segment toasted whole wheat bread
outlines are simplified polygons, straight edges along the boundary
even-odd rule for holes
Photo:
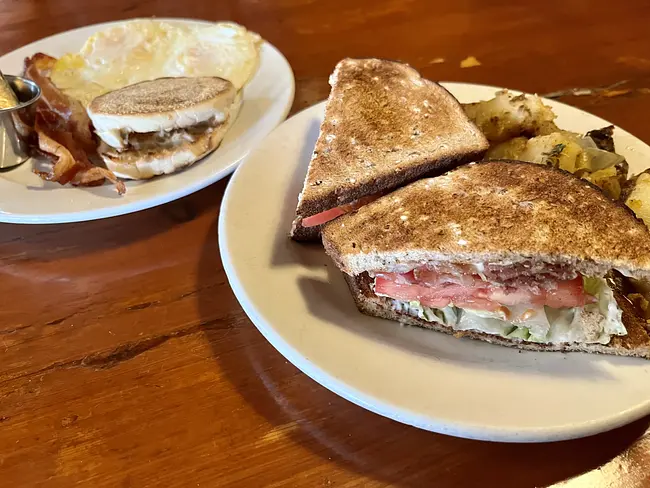
[[[301,223],[302,218],[298,217],[293,221],[290,234],[291,238],[297,241],[316,241],[320,239],[320,232],[321,226],[303,227]]]
[[[422,78],[416,70],[404,64],[380,59],[345,59],[339,62],[330,78],[331,92],[326,105],[325,114],[298,204],[292,234],[293,239],[302,240],[318,237],[318,229],[302,228],[301,219],[379,192],[393,189],[428,174],[439,174],[459,164],[480,159],[489,146],[483,135],[469,119],[456,99],[438,84]]]
[[[585,352],[637,357],[650,359],[650,334],[649,325],[637,315],[632,304],[623,296],[619,290],[615,290],[615,297],[623,313],[622,319],[628,334],[624,336],[613,336],[608,344],[561,343],[555,344],[542,344],[507,338],[478,331],[455,331],[450,327],[431,322],[396,311],[393,307],[389,298],[376,296],[370,287],[372,280],[367,273],[356,276],[344,275],[359,310],[364,314],[399,322],[406,325],[417,326],[461,337],[480,340],[494,344],[525,350],[540,351]]]
[[[391,271],[412,263],[440,262],[516,264],[528,261],[568,265],[587,276],[603,276],[612,268],[627,276],[650,278],[650,233],[628,208],[607,198],[598,188],[561,170],[537,164],[511,161],[486,161],[463,166],[439,177],[420,180],[323,226],[322,233],[325,250],[345,273],[355,275],[368,271]]]
[[[223,123],[210,131],[200,135],[193,142],[186,142],[172,148],[164,148],[154,151],[147,150],[118,152],[113,150],[102,150],[104,145],[100,146],[100,154],[107,168],[121,178],[138,179],[148,179],[158,175],[173,173],[193,164],[218,147],[229,127],[229,123]]]
[[[122,130],[143,133],[189,127],[208,120],[214,117],[221,121],[225,121],[230,107],[235,100],[237,91],[229,81],[216,77],[179,77],[177,78],[163,78],[137,83],[108,93],[95,98],[86,109],[98,134]]]
[[[158,175],[173,173],[191,165],[219,147],[224,137],[236,119],[241,103],[241,98],[238,93],[230,107],[225,121],[215,126],[207,127],[204,133],[198,135],[192,140],[186,140],[179,144],[172,147],[162,145],[155,149],[131,149],[123,151],[113,148],[104,142],[100,144],[98,151],[108,169],[121,178],[136,179],[148,179]]]

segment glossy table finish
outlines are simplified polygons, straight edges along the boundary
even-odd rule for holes
[[[508,445],[457,439],[417,430],[371,414],[332,394],[295,369],[266,342],[243,313],[228,286],[217,251],[217,214],[227,180],[182,200],[139,213],[95,222],[49,226],[0,225],[0,486],[8,486],[250,486],[483,486],[520,487],[559,484],[570,487],[650,487],[650,437],[646,436],[649,419],[591,438],[554,444]],[[327,78],[335,63],[344,56],[373,56],[404,60],[432,79],[483,83],[542,93],[619,85],[590,95],[562,97],[563,101],[598,114],[650,142],[647,115],[650,111],[650,9],[645,1],[573,1],[525,2],[464,0],[459,2],[389,1],[232,0],[227,2],[106,0],[0,1],[0,51],[4,53],[42,37],[86,24],[151,15],[238,21],[278,46],[292,64],[297,82],[294,112],[327,97]],[[460,62],[474,55],[482,65],[461,69]]]

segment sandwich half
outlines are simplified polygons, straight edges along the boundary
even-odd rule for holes
[[[228,129],[237,115],[241,101],[239,94],[229,81],[216,77],[174,78],[163,78],[134,84],[98,97],[91,102],[87,110],[96,132],[101,140],[99,153],[108,168],[120,177],[134,179],[146,179],[158,175],[171,173],[190,165],[218,147]]]
[[[650,359],[649,327],[622,293],[622,277],[650,278],[650,232],[627,208],[606,198],[599,189],[559,169],[530,163],[507,161],[490,161],[466,165],[437,178],[424,179],[404,187],[324,226],[322,236],[325,250],[344,273],[359,310],[366,314],[501,345],[531,350],[595,352]]]
[[[439,174],[463,163],[480,159],[489,146],[485,137],[469,119],[456,99],[440,85],[421,77],[415,69],[400,63],[377,59],[345,59],[339,62],[330,78],[331,91],[326,104],[325,113],[303,188],[300,195],[290,236],[296,240],[315,240],[319,238],[321,225],[372,200],[380,195],[428,174]]]

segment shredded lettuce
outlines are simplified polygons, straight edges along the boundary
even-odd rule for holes
[[[598,342],[604,344],[608,343],[611,335],[626,335],[627,332],[622,321],[622,312],[617,303],[612,290],[604,279],[598,280],[598,283],[587,283],[587,279],[585,279],[585,289],[589,286],[588,292],[597,298],[597,302],[592,304],[587,304],[584,308],[584,313],[598,314],[605,317],[603,329],[598,339]],[[588,280],[594,280],[594,278],[589,278]]]
[[[512,331],[512,324],[509,323],[498,318],[491,318],[475,314],[474,311],[462,310],[460,317],[455,329],[460,330],[476,330],[490,334],[500,335],[505,337],[508,333]]]
[[[529,330],[525,327],[516,327],[516,328],[506,336],[509,338],[525,340],[529,340],[530,334]]]
[[[597,297],[599,294],[604,283],[604,285],[608,288],[607,284],[604,279],[600,278],[590,277],[583,277],[583,285],[586,292],[590,295]]]
[[[416,317],[420,318],[429,322],[435,322],[447,326],[454,326],[458,320],[458,309],[456,307],[450,306],[440,309],[432,308],[421,305],[421,303],[417,301],[402,302],[397,300],[393,300],[393,304],[396,309],[400,311]]]
[[[540,343],[567,343],[574,342],[608,344],[612,335],[626,335],[627,332],[622,322],[622,313],[616,301],[612,290],[603,278],[584,278],[585,291],[596,298],[596,302],[583,307],[556,309],[548,307],[520,306],[510,307],[508,315],[504,310],[492,312],[477,310],[461,309],[450,305],[441,309],[427,307],[416,301],[405,302],[393,300],[394,307],[398,310],[421,319],[451,327],[455,330],[474,330],[505,337]]]

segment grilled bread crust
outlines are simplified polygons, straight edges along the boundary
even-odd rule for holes
[[[420,76],[418,72],[405,64],[379,59],[345,59],[339,62],[330,78],[331,92],[326,105],[325,114],[296,211],[297,217],[292,234],[294,238],[317,235],[313,231],[302,232],[301,219],[379,192],[393,189],[427,175],[440,174],[460,164],[481,159],[489,145],[484,136],[465,114],[457,100],[441,86]]]
[[[216,118],[220,121],[225,121],[230,107],[235,100],[237,92],[229,81],[216,77],[198,77],[192,78],[181,77],[177,78],[162,78],[142,82],[113,91],[95,98],[88,107],[88,112],[97,133],[122,130],[130,132],[146,133],[188,127]]]
[[[345,273],[355,275],[368,271],[392,271],[404,264],[433,262],[518,264],[531,261],[567,265],[586,276],[603,276],[612,269],[620,271],[623,275],[644,278],[650,277],[650,231],[627,207],[606,197],[599,189],[569,173],[547,166],[515,161],[486,161],[463,166],[439,177],[420,180],[324,225],[322,233],[325,250]]]

